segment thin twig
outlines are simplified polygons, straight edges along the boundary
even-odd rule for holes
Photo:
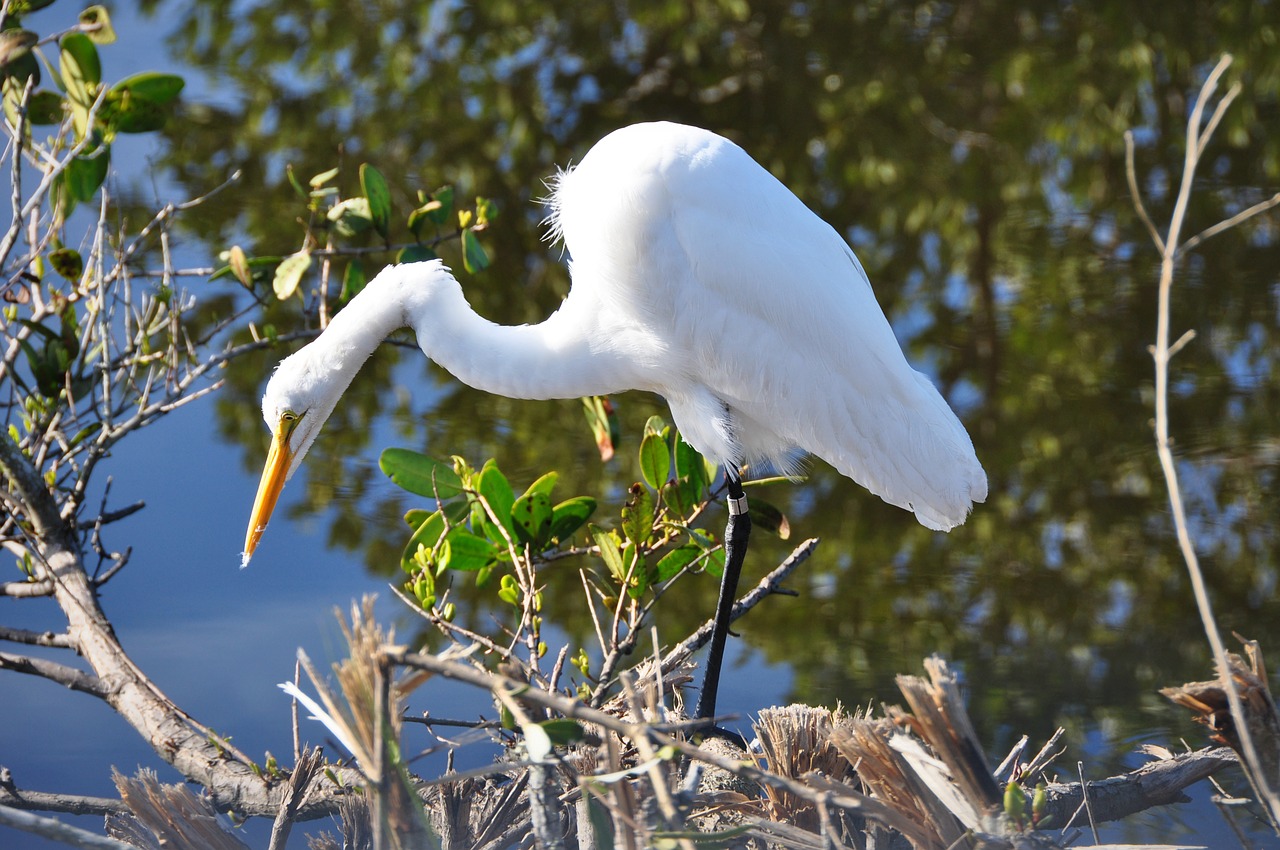
[[[101,836],[52,818],[48,818],[0,805],[0,824],[15,828],[84,850],[136,850],[135,846],[105,836]]]
[[[1225,691],[1233,720],[1239,732],[1246,775],[1263,802],[1273,826],[1280,826],[1280,801],[1271,785],[1272,778],[1262,775],[1257,767],[1260,763],[1235,682],[1231,675],[1226,650],[1216,623],[1204,578],[1189,531],[1169,434],[1168,407],[1168,367],[1171,358],[1188,339],[1185,335],[1170,346],[1170,302],[1176,259],[1188,246],[1225,230],[1228,221],[1234,225],[1273,206],[1265,202],[1206,230],[1180,248],[1180,238],[1199,160],[1226,107],[1239,91],[1234,86],[1217,106],[1208,124],[1201,128],[1204,111],[1232,57],[1228,54],[1223,56],[1203,84],[1188,120],[1183,172],[1165,240],[1154,239],[1161,256],[1156,341],[1152,352],[1155,368],[1155,424],[1157,451],[1169,494],[1177,541],[1187,568],[1197,606]],[[1136,179],[1130,178],[1130,188],[1141,216],[1141,200],[1136,188]]]

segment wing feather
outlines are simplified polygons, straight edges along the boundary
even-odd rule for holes
[[[677,423],[696,448],[724,462],[767,460],[786,471],[798,449],[819,456],[888,502],[912,511],[925,526],[945,531],[964,521],[973,502],[986,498],[987,481],[966,430],[931,382],[908,364],[854,253],[838,234],[736,145],[708,132],[675,125],[637,125],[607,137],[558,185],[558,221],[573,258],[575,290],[587,279],[614,323],[640,322],[655,348],[644,353],[656,367],[653,389],[667,397]],[[589,213],[569,215],[582,208],[586,193],[594,195]],[[613,333],[604,320],[601,334]]]

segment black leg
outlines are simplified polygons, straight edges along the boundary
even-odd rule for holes
[[[719,679],[732,611],[751,528],[744,491],[736,470],[726,469],[726,482],[728,489],[729,516],[724,538],[725,561],[710,648],[707,659],[703,686],[696,713],[697,719],[708,719],[715,714]]]

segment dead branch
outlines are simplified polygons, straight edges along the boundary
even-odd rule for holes
[[[98,835],[62,822],[56,819],[43,817],[24,811],[12,809],[0,804],[0,825],[12,827],[84,850],[138,850],[133,845],[111,838]]]
[[[1169,362],[1187,338],[1184,334],[1177,343],[1170,345],[1170,302],[1176,262],[1185,250],[1274,206],[1276,199],[1258,204],[1229,219],[1212,226],[1183,243],[1181,235],[1198,165],[1224,113],[1241,89],[1237,82],[1218,102],[1206,123],[1203,116],[1223,74],[1232,62],[1231,55],[1224,55],[1204,81],[1187,122],[1185,155],[1180,182],[1166,235],[1162,239],[1146,213],[1139,190],[1133,159],[1132,133],[1126,133],[1127,175],[1134,206],[1148,228],[1161,258],[1156,339],[1151,351],[1155,368],[1155,431],[1157,452],[1168,490],[1177,541],[1187,569],[1205,632],[1224,685],[1223,690],[1236,727],[1241,733],[1242,767],[1263,803],[1274,828],[1280,829],[1280,798],[1275,789],[1279,776],[1264,773],[1230,672],[1230,662],[1213,614],[1212,605],[1188,526],[1169,431],[1168,402]]]
[[[11,628],[0,626],[0,640],[36,646],[59,648],[69,648],[73,646],[70,636],[64,633],[55,633],[51,631],[37,632],[23,629]]]
[[[0,805],[19,810],[54,812],[76,815],[103,815],[115,812],[127,812],[127,807],[118,799],[36,791],[18,788],[8,768],[0,766]]]
[[[1161,693],[1174,702],[1191,710],[1197,720],[1210,728],[1212,740],[1229,746],[1243,756],[1243,739],[1250,738],[1255,742],[1259,770],[1266,777],[1280,777],[1280,715],[1270,691],[1260,651],[1250,642],[1251,663],[1247,665],[1238,655],[1231,653],[1228,657],[1230,677],[1239,696],[1246,729],[1242,732],[1237,726],[1236,716],[1232,711],[1222,680],[1188,683],[1179,687],[1162,689]]]
[[[70,689],[95,696],[101,699],[106,699],[109,693],[108,687],[99,677],[59,663],[43,659],[0,652],[0,671],[7,670],[41,677]]]
[[[1099,821],[1114,821],[1153,807],[1189,801],[1185,789],[1224,768],[1237,765],[1239,760],[1225,747],[1205,749],[1152,761],[1129,773],[1087,783],[1088,798],[1095,818]],[[1080,783],[1049,783],[1046,788],[1048,801],[1046,812],[1053,817],[1053,824],[1067,826],[1081,808],[1084,798]]]
[[[296,820],[314,780],[323,766],[323,751],[318,747],[305,750],[298,759],[290,779],[287,792],[273,823],[268,850],[284,850],[293,824]]]

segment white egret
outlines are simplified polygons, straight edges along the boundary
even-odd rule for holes
[[[263,415],[274,436],[252,513],[243,556],[247,565],[282,489],[367,356],[394,330],[409,326],[425,354],[467,385],[522,400],[568,398],[640,389],[663,395],[685,441],[725,469],[729,500],[726,557],[716,624],[698,716],[713,716],[720,663],[750,525],[739,475],[742,464],[765,464],[789,473],[806,451],[821,458],[886,501],[911,511],[928,529],[951,530],[987,495],[987,479],[963,425],[927,377],[910,368],[853,252],[844,239],[739,147],[712,132],[669,123],[647,123],[620,129],[597,143],[576,167],[557,175],[549,201],[551,233],[565,242],[573,288],[555,313],[538,325],[499,326],[475,314],[449,270],[439,260],[387,267],[334,318],[319,337],[280,364],[264,391]]]

